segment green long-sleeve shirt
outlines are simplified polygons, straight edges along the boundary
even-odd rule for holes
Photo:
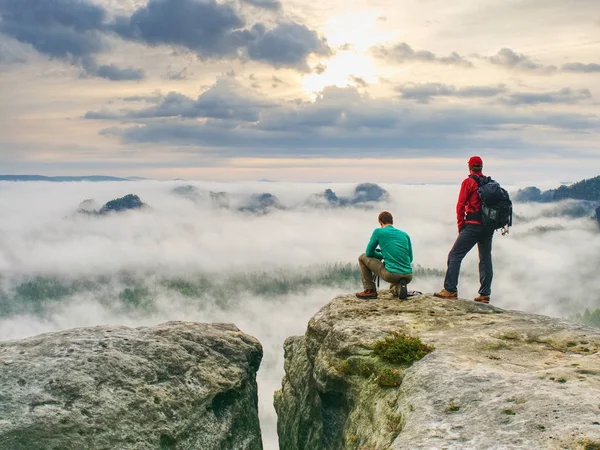
[[[367,246],[366,253],[366,257],[373,257],[384,261],[385,268],[390,272],[395,273],[407,274],[412,273],[412,266],[413,256],[411,240],[407,233],[390,225],[382,228],[375,229]],[[378,245],[381,250],[377,249]]]

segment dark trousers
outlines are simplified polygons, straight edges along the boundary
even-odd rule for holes
[[[459,274],[462,261],[469,251],[477,244],[479,252],[479,266],[480,284],[479,295],[490,295],[493,275],[492,254],[492,242],[494,230],[485,229],[482,225],[472,224],[466,224],[462,229],[448,256],[447,269],[444,284],[444,288],[449,291],[453,292],[457,291]]]

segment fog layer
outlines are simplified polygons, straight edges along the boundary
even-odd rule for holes
[[[266,352],[259,375],[260,403],[265,449],[276,449],[276,419],[272,404],[272,392],[279,387],[283,371],[283,341],[287,336],[304,333],[308,319],[335,295],[361,289],[355,260],[364,250],[382,209],[393,213],[396,225],[411,235],[418,272],[409,288],[427,292],[441,289],[447,254],[457,234],[455,208],[458,186],[382,185],[391,195],[381,203],[332,207],[314,201],[312,195],[330,189],[340,197],[352,198],[355,185],[333,184],[255,183],[232,184],[146,181],[103,183],[0,183],[0,340],[15,339],[43,332],[100,324],[150,325],[170,320],[235,323],[240,329],[259,338]],[[495,235],[493,252],[495,275],[491,302],[498,307],[567,318],[587,308],[600,308],[600,279],[596,273],[600,262],[600,231],[596,222],[587,217],[570,218],[571,203],[549,204],[515,204],[515,225],[508,236]],[[76,213],[79,203],[89,198],[99,205],[130,193],[137,194],[149,209],[97,216]],[[471,298],[478,294],[477,253],[476,249],[465,259],[459,285],[460,297]],[[246,198],[268,192],[277,197],[279,207],[255,214],[242,207]],[[209,192],[226,192],[231,202],[215,204]],[[195,197],[176,194],[182,186],[194,186]]]

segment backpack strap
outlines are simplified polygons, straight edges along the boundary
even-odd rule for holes
[[[469,179],[470,178],[477,182],[478,186],[481,186],[486,184],[492,181],[495,181],[489,176],[482,177],[475,175],[469,175]]]
[[[465,220],[478,221],[482,222],[482,215],[481,210],[470,213],[466,213]],[[476,175],[469,175],[469,178],[473,179],[477,184],[480,188],[484,183],[481,182],[485,181],[486,183],[489,181],[489,177],[480,177]]]
[[[477,182],[477,183],[480,187],[481,183],[480,182],[482,177],[481,177],[474,175],[469,175],[468,179],[469,178],[470,178]]]

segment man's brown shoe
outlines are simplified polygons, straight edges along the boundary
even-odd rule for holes
[[[473,300],[476,302],[489,304],[490,302],[490,296],[488,295],[480,295]]]
[[[366,300],[369,299],[377,299],[378,295],[376,289],[367,289],[362,292],[358,292],[355,294],[357,298]]]
[[[452,292],[445,289],[442,289],[442,291],[434,293],[434,297],[435,297],[446,299],[457,299],[458,295],[457,291]]]

